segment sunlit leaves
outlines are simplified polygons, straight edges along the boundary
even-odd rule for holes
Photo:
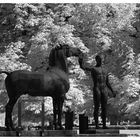
[[[20,42],[12,43],[11,41],[11,45],[10,43],[7,47],[6,45],[6,49],[5,53],[1,54],[1,61],[0,59],[1,63],[1,70],[6,70],[10,71],[22,69],[30,69],[30,68],[26,63],[22,63],[20,60],[24,59],[24,57],[21,50],[24,46],[24,43],[19,41]]]

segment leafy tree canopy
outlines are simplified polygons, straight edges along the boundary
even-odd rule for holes
[[[87,65],[95,65],[94,57],[98,53],[103,53],[106,59],[105,67],[111,72],[110,81],[115,91],[119,92],[114,100],[111,96],[108,103],[111,107],[109,110],[109,115],[120,114],[131,119],[131,110],[135,107],[134,115],[139,115],[138,107],[139,108],[138,100],[139,101],[139,69],[140,60],[139,49],[138,47],[140,43],[139,40],[139,6],[136,4],[127,4],[95,3],[82,4],[70,3],[57,3],[53,4],[49,3],[35,3],[37,4],[29,3],[23,3],[21,4],[0,4],[0,27],[1,31],[0,38],[1,43],[0,46],[0,61],[1,67],[0,69],[10,71],[21,69],[26,69],[34,71],[45,71],[48,66],[48,57],[51,49],[58,43],[67,43],[71,48],[71,46],[80,48],[86,55],[85,61]],[[79,66],[77,59],[73,57],[68,59],[69,65],[69,72],[71,88],[66,95],[69,100],[65,102],[65,106],[69,105],[75,112],[79,113],[85,110],[89,116],[92,116],[93,109],[92,84],[90,73],[84,72]],[[28,102],[25,106],[25,111],[30,111],[34,114],[39,114],[41,110],[41,106],[38,106],[38,102]],[[52,114],[52,103],[50,98],[45,98],[45,106],[47,114]],[[4,83],[5,75],[0,75],[1,81],[1,96],[3,100],[5,98]],[[5,99],[0,103],[2,110],[5,104]],[[107,51],[111,48],[112,52]],[[115,107],[116,112],[113,112]],[[30,101],[32,99],[28,97]],[[40,99],[42,97],[36,97]]]

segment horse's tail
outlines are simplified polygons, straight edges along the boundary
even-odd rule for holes
[[[10,75],[11,72],[4,71],[0,71],[0,74],[5,73],[7,76]]]

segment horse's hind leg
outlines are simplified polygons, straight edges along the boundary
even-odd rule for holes
[[[9,130],[14,130],[12,119],[12,111],[15,104],[18,98],[19,97],[12,97],[10,98],[9,99],[9,100],[6,106],[6,114],[5,121],[5,125],[8,131]]]

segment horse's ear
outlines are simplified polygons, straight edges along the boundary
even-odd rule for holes
[[[61,49],[62,49],[63,46],[60,44],[55,47],[56,50]]]
[[[52,48],[52,49],[49,56],[49,66],[55,66],[55,48]]]

